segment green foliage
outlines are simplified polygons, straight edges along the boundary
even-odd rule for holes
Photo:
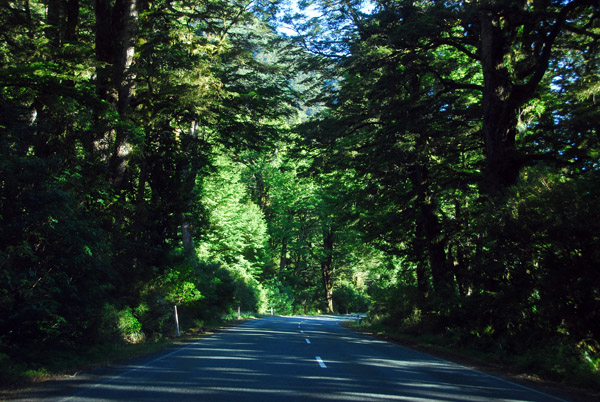
[[[359,1],[301,3],[321,11],[317,18],[285,13],[283,18],[299,35],[282,39],[266,22],[275,19],[279,2],[147,2],[130,14],[117,3],[43,2],[5,3],[0,13],[0,360],[15,367],[47,348],[63,349],[104,342],[133,343],[170,336],[174,331],[173,308],[177,304],[182,328],[195,328],[238,309],[262,313],[272,307],[278,314],[366,311],[414,334],[439,333],[460,345],[472,344],[489,353],[523,355],[522,366],[529,367],[536,359],[549,368],[557,355],[565,363],[547,372],[598,372],[600,304],[600,227],[596,216],[600,198],[598,115],[598,6],[589,2],[527,2],[521,6],[480,2],[373,2],[367,14]]]
[[[134,315],[131,308],[127,305],[124,309],[118,312],[118,328],[123,337],[127,342],[132,343],[138,343],[144,341],[145,337],[144,333],[141,331],[142,327],[140,322]]]
[[[267,285],[266,290],[266,296],[265,294],[268,309],[273,308],[276,315],[292,315],[294,312],[294,304],[295,298],[292,290],[289,286],[285,286],[281,282]]]
[[[266,226],[259,209],[247,200],[240,202],[235,216],[237,227],[234,243],[225,236],[213,248],[223,250],[222,254],[210,256],[205,264],[193,256],[193,243],[208,226],[208,212],[199,200],[203,178],[211,172],[210,160],[219,143],[244,143],[256,145],[278,135],[277,102],[292,93],[283,87],[288,70],[255,62],[250,46],[269,54],[270,43],[260,42],[268,30],[241,3],[213,2],[196,8],[185,2],[167,6],[162,2],[139,5],[138,14],[127,15],[115,4],[51,3],[4,4],[0,16],[2,28],[0,51],[0,248],[0,351],[15,356],[24,345],[37,345],[32,349],[90,344],[121,339],[135,342],[172,333],[172,305],[181,306],[183,320],[190,322],[216,316],[241,302],[250,309],[263,309],[264,293],[257,278],[267,260]],[[257,80],[230,73],[237,68],[252,72]],[[254,119],[241,122],[240,114],[254,111]],[[251,40],[243,35],[244,26],[256,33]],[[267,3],[251,9],[258,15]],[[185,258],[174,255],[183,247]],[[263,114],[269,121],[260,129]],[[121,60],[126,53],[132,60]]]
[[[143,342],[145,339],[145,334],[142,330],[142,324],[138,318],[141,315],[137,309],[133,310],[130,306],[126,306],[119,311],[115,306],[106,303],[97,319],[98,322],[97,327],[98,332],[97,339],[106,340],[111,340],[117,342],[131,343],[132,344]]]
[[[234,278],[233,304],[238,306],[244,311],[248,311],[262,313],[266,311],[266,297],[265,292],[261,284],[256,279],[249,275],[244,275],[235,271],[231,273]]]
[[[201,259],[210,259],[218,261],[243,275],[249,275],[255,278],[259,276],[266,262],[265,255],[265,247],[268,241],[267,226],[261,210],[249,199],[246,188],[241,182],[240,166],[228,162],[223,158],[219,163],[219,172],[210,179],[205,181],[203,188],[204,195],[202,201],[210,211],[210,224],[209,229],[204,235],[198,249],[198,254]]]
[[[598,203],[598,153],[597,108],[591,107],[598,69],[597,50],[592,44],[597,36],[597,5],[581,2],[500,6],[475,2],[399,2],[375,2],[373,14],[366,16],[351,2],[334,10],[328,2],[317,2],[331,23],[320,17],[301,27],[302,41],[307,41],[310,26],[330,30],[321,36],[315,28],[308,46],[332,56],[336,45],[327,46],[327,35],[340,35],[349,52],[341,57],[336,88],[330,95],[327,109],[298,128],[303,137],[300,154],[311,162],[310,172],[322,182],[324,177],[335,177],[335,213],[321,216],[321,222],[334,223],[336,215],[368,242],[402,262],[391,276],[382,263],[369,268],[373,279],[380,275],[384,283],[369,285],[373,314],[384,318],[388,324],[416,333],[437,333],[493,353],[524,354],[527,350],[551,350],[562,342],[568,347],[555,353],[564,357],[565,367],[594,364],[598,339],[597,246],[600,230],[593,215]],[[337,269],[355,265],[344,248],[359,250],[348,238],[338,237]],[[346,288],[336,290],[338,303],[348,297]],[[339,214],[342,205],[351,205],[347,214]],[[530,53],[532,46],[545,51]],[[537,349],[540,339],[547,343]]]
[[[333,290],[333,299],[334,305],[339,313],[356,313],[369,311],[370,301],[368,295],[356,289],[352,284],[347,283],[337,287]]]

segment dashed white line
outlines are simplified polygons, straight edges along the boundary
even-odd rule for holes
[[[307,344],[311,344],[311,343],[309,339],[305,339],[305,340]]]
[[[315,358],[318,363],[319,364],[321,368],[327,368],[327,367],[320,357],[318,356],[315,357]]]

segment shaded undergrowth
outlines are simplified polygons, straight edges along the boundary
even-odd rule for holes
[[[211,321],[207,323],[202,322],[202,326],[186,327],[181,333],[181,337],[169,336],[137,343],[119,342],[110,342],[93,345],[63,345],[59,347],[48,349],[39,349],[34,347],[22,350],[12,356],[5,354],[0,354],[0,389],[13,390],[25,387],[31,384],[40,382],[63,376],[73,376],[81,372],[90,370],[110,364],[157,352],[170,347],[212,334],[219,330],[258,316],[256,314],[244,313],[239,320],[237,315],[230,314],[220,319]]]

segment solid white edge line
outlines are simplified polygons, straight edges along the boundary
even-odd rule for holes
[[[321,368],[327,368],[327,367],[320,357],[321,356],[316,356],[315,358],[318,363],[319,364]]]
[[[469,367],[460,366],[470,370],[475,371],[489,377],[511,385],[536,393],[545,397],[551,398],[557,401],[564,402],[569,402],[569,401],[550,394],[548,394],[542,391],[537,390],[537,389],[522,385],[500,377],[492,375],[482,371],[474,369]]]
[[[471,367],[463,365],[428,354],[421,352],[417,352],[429,357],[443,362],[452,364],[467,370],[473,371],[475,372],[494,379],[499,381],[522,389],[527,390],[552,399],[561,402],[569,402],[569,401],[533,388],[502,378]],[[414,349],[406,348],[412,350]]]
[[[119,378],[126,376],[131,373],[146,367],[152,364],[162,360],[166,358],[176,354],[188,348],[197,345],[205,339],[201,339],[191,343],[174,350],[169,353],[160,356],[154,359],[139,366],[130,369],[115,375],[109,378],[90,384],[86,387],[78,392],[70,396],[59,399],[59,402],[69,401],[70,400],[84,395],[88,392],[101,385],[107,384]],[[221,332],[227,332],[227,328],[226,330]]]
[[[129,374],[138,370],[146,367],[154,363],[164,359],[177,353],[193,345],[198,342],[193,343],[185,346],[175,350],[170,353],[161,356],[157,358],[138,367],[133,368],[125,371],[107,379],[94,383],[77,393],[68,397],[60,399],[61,402],[70,400],[74,398],[78,397],[101,385],[107,384],[121,377],[127,376]]]
[[[431,358],[442,362],[449,363],[467,370],[469,370],[514,386],[518,388],[524,389],[552,399],[561,402],[569,402],[569,401],[533,388],[523,385],[517,383],[485,372],[468,366],[462,365],[452,361],[443,359],[433,355],[415,350],[408,347],[396,344],[393,345],[427,356]],[[387,341],[379,339],[375,337],[363,334],[363,336],[366,336],[379,342],[392,344]],[[338,321],[338,325],[348,331],[352,333],[356,334],[356,332],[349,329],[340,324],[342,323]]]

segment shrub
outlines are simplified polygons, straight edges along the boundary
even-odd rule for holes
[[[333,300],[334,306],[340,313],[348,313],[365,312],[369,309],[370,303],[369,297],[349,284],[344,284],[333,291]]]
[[[131,307],[127,306],[125,308],[118,312],[118,328],[122,339],[129,343],[139,343],[145,341],[145,335],[142,331],[142,326],[138,319],[134,315]]]
[[[234,307],[237,308],[236,304],[244,311],[250,311],[255,312],[264,311],[266,303],[265,293],[259,282],[250,276],[235,271],[231,273],[234,275]]]
[[[285,286],[280,282],[267,285],[266,292],[266,297],[269,309],[272,307],[275,312],[279,315],[292,315],[294,312],[294,296],[291,288]]]

